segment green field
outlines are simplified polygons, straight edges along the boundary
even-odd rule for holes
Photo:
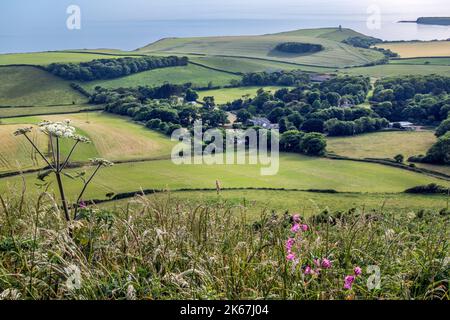
[[[79,105],[75,105],[69,104],[71,105],[51,106],[46,106],[24,107],[16,107],[0,108],[0,122],[6,120],[1,118],[17,117],[37,115],[56,114],[65,114],[89,111],[101,110],[103,107],[99,105],[91,105],[87,104]]]
[[[239,211],[247,213],[252,217],[257,217],[263,212],[270,213],[274,211],[280,215],[289,210],[289,214],[300,213],[305,216],[316,214],[327,208],[331,211],[344,211],[353,208],[357,208],[368,212],[372,210],[382,210],[397,213],[415,211],[425,208],[429,210],[446,208],[448,198],[444,196],[433,196],[398,194],[355,194],[351,193],[329,194],[295,191],[251,190],[222,190],[219,195],[214,191],[194,191],[172,192],[147,196],[153,202],[167,201],[168,196],[172,202],[193,202],[199,205],[212,205],[220,201],[224,201],[233,206]],[[111,208],[120,208],[131,200],[127,199],[104,204],[100,206]]]
[[[256,96],[258,90],[262,88],[266,91],[269,91],[273,93],[284,87],[267,86],[269,87],[249,87],[227,88],[213,90],[199,91],[199,100],[201,100],[206,96],[215,96],[215,102],[219,104],[223,104],[234,101],[234,100],[239,99],[245,96],[252,97]]]
[[[31,153],[31,148],[22,137],[13,137],[12,132],[17,128],[36,124],[44,120],[59,121],[66,119],[71,119],[79,134],[85,135],[92,140],[92,144],[80,145],[72,157],[73,161],[84,162],[91,158],[100,156],[114,161],[123,160],[148,159],[155,159],[169,157],[173,143],[165,136],[134,123],[125,118],[113,115],[101,113],[78,113],[80,114],[57,115],[4,119],[0,128],[0,134],[3,142],[0,146],[0,172],[24,170],[43,167],[44,163],[37,155]],[[31,137],[48,154],[48,138],[43,134],[38,132],[36,126]],[[72,143],[66,140],[62,147],[63,153],[67,154]],[[32,154],[34,159],[29,159]]]
[[[256,36],[205,37],[191,38],[169,38],[158,41],[138,50],[138,52],[149,53],[155,52],[177,54],[199,54],[211,56],[216,56],[240,58],[255,58],[278,62],[287,62],[312,66],[322,66],[335,68],[340,67],[362,65],[382,59],[383,55],[377,51],[353,47],[339,42],[358,33],[348,29],[339,30],[334,28],[327,29],[321,29],[299,30],[285,33]],[[326,49],[314,54],[298,54],[284,53],[273,49],[280,43],[293,41],[305,43],[320,44]]]
[[[0,67],[0,106],[43,106],[71,104],[82,104],[87,102],[87,98],[71,88],[70,83],[54,76],[47,72],[34,67],[22,66],[24,67]]]
[[[283,70],[302,70],[306,72],[331,72],[336,71],[329,68],[305,66],[287,63],[257,59],[245,58],[220,57],[218,56],[197,56],[193,55],[188,58],[192,61],[210,67],[231,72],[246,73],[267,71],[265,72],[273,72]]]
[[[147,71],[116,79],[110,80],[102,80],[85,83],[79,83],[89,91],[93,91],[96,86],[100,86],[106,88],[133,87],[140,86],[157,86],[169,82],[175,84],[179,84],[192,83],[194,87],[207,87],[210,82],[211,82],[213,86],[224,86],[230,84],[230,80],[241,80],[240,76],[230,74],[223,72],[211,70],[203,67],[190,64],[188,66],[164,68]]]
[[[141,188],[148,189],[163,189],[176,190],[182,188],[192,189],[199,188],[215,188],[215,181],[219,180],[223,188],[248,187],[270,188],[275,187],[294,189],[334,189],[341,192],[359,192],[382,193],[401,192],[410,187],[432,183],[448,185],[445,181],[429,177],[425,175],[377,164],[314,158],[291,154],[281,154],[280,159],[280,169],[277,175],[271,176],[260,176],[260,166],[256,165],[175,165],[169,160],[162,160],[119,164],[101,171],[96,178],[96,182],[88,189],[87,198],[105,198],[105,194],[112,192],[116,193],[137,191]],[[8,187],[20,185],[23,180],[19,177],[0,179],[0,191],[5,191]],[[80,187],[80,182],[66,181],[68,194],[73,198]],[[29,191],[33,190],[36,174],[29,174],[24,176]],[[72,169],[72,173],[81,169]],[[89,173],[92,168],[85,168]]]
[[[415,66],[396,64],[398,65],[391,64],[386,65],[379,65],[368,67],[360,67],[345,69],[339,71],[346,74],[355,75],[361,75],[378,78],[398,76],[415,75],[427,75],[431,74],[444,75],[450,75],[450,66],[428,65],[413,65]]]
[[[66,51],[54,52],[21,53],[15,54],[0,54],[0,65],[20,65],[24,64],[29,65],[47,65],[53,63],[66,63],[70,62],[74,63],[83,62],[89,61],[97,59],[114,58],[118,58],[122,57],[127,54],[115,55],[109,54],[107,55],[101,54],[102,50],[98,50],[99,54],[93,53],[87,53],[80,50],[77,52],[70,52]],[[115,53],[118,51],[111,51],[111,53]],[[105,51],[103,52],[110,53]]]
[[[382,48],[389,49],[394,52],[399,54],[401,58],[431,57],[450,57],[450,41],[413,41],[411,42],[391,42],[387,43],[377,44],[377,46]]]
[[[390,64],[396,64],[415,65],[437,65],[450,66],[450,57],[444,58],[446,57],[440,58],[434,58],[430,57],[428,58],[418,58],[398,59],[394,59],[390,60]]]
[[[398,154],[402,154],[407,158],[414,155],[425,154],[430,147],[437,141],[433,131],[420,131],[412,132],[390,131],[388,132],[379,132],[360,135],[349,137],[327,137],[327,150],[338,155],[355,158],[392,158]]]

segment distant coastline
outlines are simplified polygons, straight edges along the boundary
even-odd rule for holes
[[[450,26],[450,17],[421,17],[414,21],[409,20],[402,20],[398,22],[400,23],[412,23],[429,25],[433,25]]]

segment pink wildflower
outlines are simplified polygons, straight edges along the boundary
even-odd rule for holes
[[[313,274],[313,271],[310,266],[306,266],[306,269],[305,267],[304,273],[305,275],[309,275]]]
[[[326,258],[323,259],[321,264],[323,268],[327,269],[331,268],[332,265],[330,260]]]
[[[357,266],[357,267],[354,268],[354,272],[355,276],[358,276],[362,274],[362,270],[361,268]]]
[[[288,261],[293,261],[295,258],[295,254],[291,253],[287,255],[286,258]]]
[[[355,279],[355,276],[349,275],[345,277],[344,282],[344,289],[349,290],[353,289],[352,288],[353,283]]]
[[[320,267],[320,259],[314,259],[313,261],[316,266],[316,267]]]
[[[300,215],[298,214],[294,214],[292,218],[295,223],[299,223],[301,220]]]
[[[293,245],[294,245],[295,241],[295,239],[293,238],[289,238],[286,242],[286,246],[285,244],[287,252],[290,253]]]
[[[308,225],[304,224],[302,224],[301,227],[302,231],[304,231],[304,232],[308,231]]]
[[[291,232],[297,233],[300,229],[300,224],[294,224],[291,229]]]
[[[82,200],[79,204],[79,208],[82,209],[88,208],[87,207],[84,201]]]

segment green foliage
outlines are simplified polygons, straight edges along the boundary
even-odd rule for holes
[[[276,46],[275,49],[282,52],[298,54],[309,54],[318,52],[324,50],[324,49],[323,45],[319,44],[304,43],[296,42],[284,42],[286,43],[281,43]]]

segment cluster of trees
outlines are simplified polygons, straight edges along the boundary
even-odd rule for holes
[[[195,91],[185,86],[166,84],[160,87],[151,87],[123,88],[110,90],[97,87],[91,97],[91,102],[105,104],[105,111],[117,114],[131,117],[133,120],[143,122],[148,128],[159,131],[165,134],[170,135],[173,131],[182,127],[187,128],[191,128],[196,120],[202,120],[203,124],[206,129],[222,126],[228,122],[227,114],[223,111],[219,110],[208,104],[201,106],[193,105],[187,102],[198,96]]]
[[[295,130],[290,130],[282,133],[279,140],[280,144],[280,150],[286,152],[293,152],[300,153],[308,155],[317,156],[323,155],[326,151],[326,140],[323,134],[313,132],[311,133],[306,133],[301,131]]]
[[[266,72],[260,72],[248,73],[244,75],[240,85],[245,86],[265,86],[269,85],[292,86],[296,85],[299,86],[309,82],[309,75],[299,70],[293,70],[291,71],[279,71],[270,73]]]
[[[353,121],[345,121],[339,120],[335,118],[329,120],[325,122],[325,129],[329,136],[348,136],[358,134],[373,132],[380,130],[387,127],[389,123],[386,119],[382,118],[362,117]]]
[[[168,57],[161,57],[147,56],[138,58],[128,57],[113,59],[99,59],[87,62],[77,63],[52,63],[47,68],[48,71],[55,75],[68,80],[86,81],[90,81],[102,79],[109,79],[121,77],[140,72],[160,68],[180,66],[186,66],[189,58],[172,56]]]
[[[377,38],[371,37],[366,37],[354,36],[356,37],[351,37],[346,39],[342,41],[343,43],[348,44],[352,46],[357,47],[369,49],[372,46],[379,43],[383,42],[383,40]]]
[[[318,44],[303,43],[297,42],[285,42],[287,43],[282,43],[278,44],[275,48],[275,50],[282,52],[299,54],[312,53],[318,52],[324,50],[324,48],[322,45]]]
[[[254,117],[265,117],[273,123],[277,123],[281,133],[294,130],[323,133],[327,132],[332,135],[351,135],[379,130],[387,126],[388,122],[369,108],[356,106],[350,107],[342,107],[343,100],[351,105],[363,102],[370,89],[370,79],[363,77],[354,77],[346,76],[329,80],[319,84],[308,81],[294,89],[283,88],[273,94],[260,89],[255,98],[239,99],[227,104],[226,110],[236,112],[237,120],[245,125]]]
[[[450,77],[446,77],[437,75],[429,75],[427,76],[413,76],[389,78],[378,80],[376,83],[372,99],[373,103],[372,109],[378,114],[394,122],[399,121],[409,121],[424,124],[435,124],[447,118],[450,107]]]

